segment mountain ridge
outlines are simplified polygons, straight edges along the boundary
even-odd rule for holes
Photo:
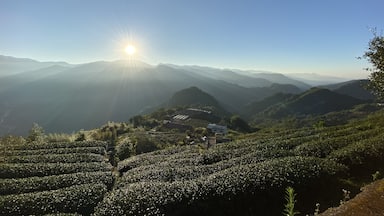
[[[303,93],[293,97],[289,97],[282,103],[277,106],[267,108],[264,112],[268,113],[268,115],[274,118],[279,118],[284,117],[290,115],[317,115],[324,114],[329,112],[340,111],[344,109],[348,109],[354,106],[365,102],[365,101],[352,97],[352,96],[340,94],[327,89],[319,88],[313,88]]]
[[[0,87],[0,134],[10,133],[26,134],[33,122],[37,122],[50,132],[68,132],[96,127],[110,121],[125,121],[136,114],[144,114],[156,108],[171,98],[174,93],[193,85],[215,98],[226,111],[236,114],[243,114],[245,105],[262,100],[277,93],[300,94],[304,90],[290,83],[282,84],[255,78],[250,76],[249,80],[256,82],[247,82],[247,76],[235,70],[224,70],[206,67],[193,66],[170,66],[166,64],[161,64],[154,66],[138,61],[118,61],[101,61],[66,67],[50,65],[46,67],[5,77],[0,77],[0,83],[7,83],[7,87]],[[240,77],[244,80],[243,85],[234,81]],[[207,69],[208,74],[204,75],[203,68]],[[199,68],[200,71],[195,71],[190,68]],[[273,74],[281,78],[285,76]],[[261,87],[256,80],[261,82]],[[0,71],[5,69],[0,67]]]

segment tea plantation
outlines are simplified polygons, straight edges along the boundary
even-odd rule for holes
[[[298,209],[304,213],[313,213],[317,202],[321,204],[323,210],[328,207],[337,205],[342,198],[342,188],[357,192],[360,187],[359,183],[366,181],[371,181],[371,174],[377,171],[383,171],[384,153],[384,114],[380,112],[363,120],[357,121],[341,126],[313,128],[306,128],[298,130],[289,130],[266,134],[255,133],[243,139],[229,143],[217,145],[209,149],[205,149],[198,146],[186,146],[166,149],[133,157],[120,162],[117,167],[121,174],[112,191],[107,194],[95,210],[96,215],[236,215],[281,215],[284,204],[284,187],[293,186],[298,194]]]
[[[384,112],[377,112],[362,120],[357,120],[341,126],[323,127],[310,127],[298,129],[254,133],[232,142],[219,144],[209,148],[197,145],[178,146],[134,156],[119,162],[115,168],[120,174],[115,180],[111,172],[112,168],[104,157],[106,142],[88,142],[29,144],[21,146],[15,145],[1,149],[0,190],[0,215],[53,214],[62,213],[107,215],[281,215],[284,207],[284,189],[291,185],[297,193],[297,209],[303,214],[313,214],[316,204],[320,202],[322,211],[331,206],[337,206],[342,197],[342,188],[357,193],[361,185],[372,180],[372,174],[377,171],[384,173]]]
[[[43,143],[29,143],[22,145],[13,145],[1,146],[0,183],[0,215],[37,215],[67,213],[90,215],[94,208],[112,186],[114,181],[111,171],[112,167],[104,158],[107,142],[93,141],[91,142],[65,142]]]

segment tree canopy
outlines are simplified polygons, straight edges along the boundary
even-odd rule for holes
[[[384,37],[375,33],[374,32],[374,37],[370,40],[368,49],[363,56],[363,57],[369,61],[373,67],[368,69],[371,73],[369,77],[370,82],[369,87],[373,92],[379,99],[384,99]]]
[[[36,123],[33,123],[31,130],[30,128],[29,134],[27,138],[27,142],[43,142],[45,138],[45,133],[43,128]]]

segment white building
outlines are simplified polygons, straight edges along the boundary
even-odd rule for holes
[[[222,134],[224,135],[227,134],[228,129],[226,128],[228,127],[220,125],[214,124],[208,124],[207,128],[211,130],[213,133]]]

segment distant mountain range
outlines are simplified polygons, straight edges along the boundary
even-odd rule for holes
[[[71,67],[74,66],[65,62],[40,62],[32,59],[24,58],[17,58],[9,56],[0,55],[0,78],[6,76],[12,75],[28,71],[36,70],[46,68],[54,65],[67,67]]]
[[[108,121],[127,121],[132,116],[150,111],[173,99],[174,93],[192,86],[213,97],[222,108],[233,113],[246,113],[245,108],[248,105],[279,93],[297,95],[313,87],[306,83],[281,74],[261,72],[234,70],[225,70],[196,66],[181,66],[162,64],[154,66],[138,61],[121,60],[112,62],[101,61],[78,65],[73,65],[63,62],[39,62],[34,60],[0,56],[0,135],[8,133],[19,134],[26,134],[34,121],[45,128],[47,132],[70,132],[97,127]],[[356,87],[350,86],[354,90]]]
[[[312,86],[316,86],[332,84],[345,82],[351,80],[349,79],[340,77],[328,76],[320,75],[313,73],[289,73],[291,74],[287,74],[286,76],[291,78],[305,83]]]

